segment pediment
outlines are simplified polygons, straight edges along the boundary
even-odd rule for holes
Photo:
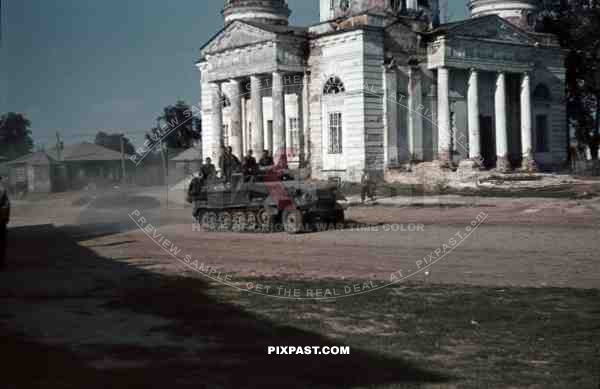
[[[273,40],[277,37],[275,33],[261,29],[261,28],[247,24],[241,21],[235,21],[216,34],[210,41],[201,48],[202,55],[220,52],[259,43]]]
[[[491,40],[509,43],[526,44],[535,44],[535,40],[524,31],[515,26],[509,22],[495,15],[474,18],[464,22],[456,24],[446,30],[446,35],[450,37],[454,36],[458,36]]]

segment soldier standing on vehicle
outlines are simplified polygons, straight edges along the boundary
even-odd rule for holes
[[[231,159],[226,148],[222,145],[218,163],[220,172],[221,172],[221,176],[224,180],[225,184],[226,183],[230,182],[231,174]]]
[[[202,172],[201,172],[193,177],[188,188],[187,199],[188,202],[191,203],[196,200],[197,197],[201,195],[201,193],[206,181],[206,178]]]
[[[211,158],[207,157],[205,163],[202,167],[202,173],[206,180],[214,180],[216,177],[216,169],[214,165],[212,162]]]
[[[262,156],[259,162],[259,166],[262,167],[269,167],[273,165],[274,164],[273,159],[270,155],[269,151],[268,150],[264,150],[262,154]]]
[[[232,170],[233,172],[240,171],[241,167],[241,162],[239,158],[233,153],[233,149],[230,145],[227,149],[228,156],[230,157],[231,161]]]
[[[253,156],[253,151],[249,149],[242,166],[242,172],[244,176],[244,180],[247,182],[253,179],[256,175],[258,171],[258,165],[255,158]]]
[[[0,269],[4,268],[5,262],[5,258],[7,235],[7,225],[9,221],[10,217],[10,202],[8,196],[7,191],[2,182],[3,177],[0,176]]]
[[[375,200],[375,195],[376,185],[374,180],[370,172],[365,169],[361,178],[361,202],[364,203],[367,196],[374,202]]]

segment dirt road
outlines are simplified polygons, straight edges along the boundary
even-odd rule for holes
[[[189,209],[167,209],[160,197],[109,192],[103,195],[52,199],[29,203],[15,202],[6,271],[0,273],[0,337],[5,355],[11,355],[0,378],[0,386],[8,388],[35,387],[72,388],[145,387],[296,387],[456,388],[505,387],[496,383],[514,382],[513,387],[534,387],[529,384],[543,382],[542,387],[570,387],[564,383],[595,382],[594,348],[597,290],[600,285],[598,212],[587,203],[567,200],[486,200],[476,204],[401,208],[375,206],[349,209],[348,218],[362,226],[303,235],[210,233],[196,231],[189,221]],[[275,289],[299,283],[311,288],[360,284],[385,285],[391,274],[418,270],[417,262],[439,257],[445,245],[453,248],[428,270],[387,289],[333,302],[289,301],[245,294],[211,282],[176,259],[188,255],[214,268],[236,285],[261,282]],[[351,356],[267,358],[267,346],[329,346],[338,344],[353,346]],[[500,361],[513,369],[496,369]],[[453,245],[458,233],[466,237]],[[138,224],[154,227],[143,232]],[[548,287],[526,290],[523,286]],[[574,288],[597,288],[585,292]]]

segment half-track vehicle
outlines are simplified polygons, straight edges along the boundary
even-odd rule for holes
[[[217,231],[286,232],[290,234],[311,231],[320,223],[340,225],[344,224],[344,210],[338,202],[338,195],[335,185],[326,185],[296,180],[287,175],[271,177],[267,174],[260,174],[248,181],[240,175],[234,175],[230,183],[225,183],[221,180],[196,178],[197,182],[190,185],[188,200],[193,206],[194,222],[199,224],[201,229],[207,231]]]

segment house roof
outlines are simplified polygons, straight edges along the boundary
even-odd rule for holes
[[[81,144],[69,145],[65,145],[62,151],[62,160],[66,162],[101,161],[117,161],[121,160],[121,155],[120,153],[92,143],[79,143]],[[52,159],[57,160],[56,150],[49,150],[47,153]],[[129,156],[125,155],[126,160]]]
[[[21,164],[36,165],[50,165],[52,160],[46,153],[42,151],[31,153],[10,161],[3,164],[9,166]]]
[[[186,161],[201,161],[202,159],[201,150],[200,150],[196,148],[192,147],[180,153],[176,156],[170,159],[173,161],[179,162]]]

